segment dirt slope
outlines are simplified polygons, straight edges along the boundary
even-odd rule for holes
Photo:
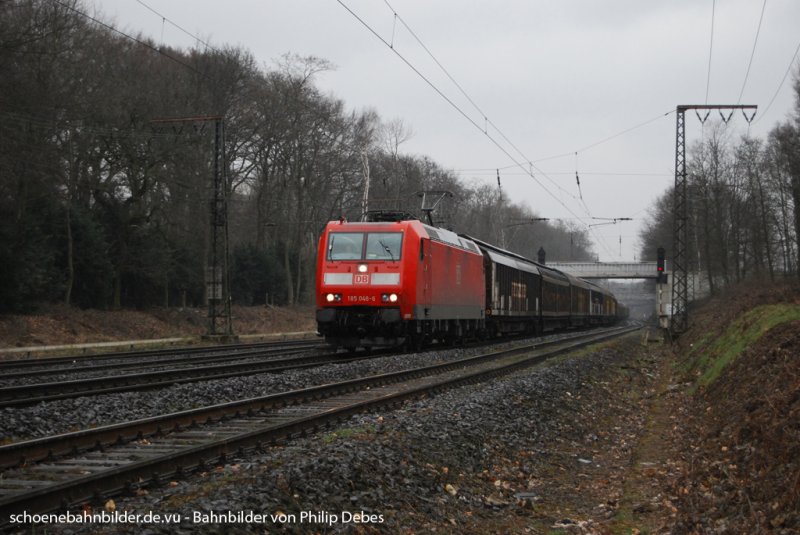
[[[678,361],[699,386],[687,405],[687,417],[677,429],[687,467],[672,489],[680,498],[677,504],[680,513],[674,529],[675,533],[800,533],[800,320],[800,290],[795,286],[741,288],[699,310],[694,320],[697,327],[681,345]],[[705,384],[704,378],[714,375],[712,360],[724,359],[727,353],[738,351],[737,344],[747,345],[713,380]],[[693,351],[692,344],[702,346],[706,356],[712,355],[706,366],[697,366],[699,351]]]
[[[36,313],[27,315],[0,315],[0,347],[14,347],[165,338],[199,335],[206,332],[207,319],[205,309],[189,308],[160,308],[147,311],[123,310],[114,311],[82,310],[61,305],[47,305]],[[277,332],[315,331],[313,307],[276,308],[258,307],[233,307],[234,331],[239,334],[261,334]]]

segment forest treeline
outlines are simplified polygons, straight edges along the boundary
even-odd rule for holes
[[[465,184],[429,157],[404,153],[402,145],[414,133],[401,119],[384,120],[375,110],[348,110],[342,101],[319,90],[314,79],[332,67],[325,59],[287,54],[265,69],[246,49],[224,46],[180,50],[161,47],[141,35],[127,37],[87,18],[93,6],[78,0],[10,0],[0,5],[0,311],[30,310],[41,302],[58,302],[95,308],[202,305],[209,254],[209,207],[214,170],[214,121],[153,122],[163,118],[224,117],[224,190],[227,201],[231,291],[235,304],[308,302],[313,292],[316,242],[325,222],[344,216],[353,221],[361,216],[366,174],[370,176],[370,208],[399,209],[420,215],[420,191],[439,190],[452,192],[434,215],[443,225],[533,257],[542,246],[550,259],[592,259],[587,232],[565,224],[531,221],[537,214],[509,200],[495,185]]]
[[[687,269],[699,274],[712,293],[725,286],[749,278],[773,279],[790,274],[800,274],[798,238],[800,234],[800,70],[796,70],[794,80],[795,107],[790,117],[772,129],[765,140],[747,136],[735,137],[724,121],[709,122],[704,126],[701,139],[687,149]],[[642,258],[655,259],[657,246],[666,246],[669,261],[673,244],[673,189],[669,188],[656,202],[647,226],[640,234]]]

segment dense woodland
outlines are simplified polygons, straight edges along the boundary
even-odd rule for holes
[[[331,67],[325,59],[284,55],[268,70],[246,50],[222,46],[180,50],[161,48],[140,35],[129,38],[87,17],[93,6],[78,0],[13,0],[0,3],[0,267],[0,311],[32,310],[38,303],[57,302],[95,308],[201,305],[205,297],[205,274],[209,259],[209,205],[214,174],[214,122],[195,122],[167,125],[153,121],[165,118],[224,116],[224,163],[221,173],[227,202],[231,292],[234,304],[272,303],[285,304],[308,302],[312,293],[317,238],[326,221],[339,218],[360,219],[367,174],[371,208],[399,209],[420,215],[420,190],[445,190],[452,193],[435,213],[437,223],[532,256],[543,246],[551,259],[591,259],[586,232],[560,224],[528,223],[537,214],[512,202],[495,186],[463,183],[429,157],[403,153],[403,144],[414,132],[400,119],[385,120],[374,110],[348,110],[342,101],[318,91],[314,79]]]
[[[689,269],[699,273],[712,293],[727,285],[748,278],[774,279],[791,274],[800,274],[798,239],[800,235],[800,70],[796,70],[794,79],[795,105],[791,118],[771,130],[766,140],[745,136],[736,138],[724,121],[708,121],[703,127],[701,140],[687,149],[688,239],[687,260]],[[658,200],[648,225],[641,235],[641,243],[648,245],[641,251],[642,257],[655,259],[657,246],[665,245],[669,259],[673,228],[673,190],[669,189]]]

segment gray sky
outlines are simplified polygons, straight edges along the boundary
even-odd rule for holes
[[[564,0],[503,0],[487,1],[439,0],[341,0],[483,129],[487,119],[525,156],[520,155],[490,124],[487,131],[518,161],[533,161],[533,173],[549,192],[521,170],[491,140],[447,102],[336,0],[142,0],[146,5],[189,32],[217,46],[227,44],[243,46],[269,69],[284,52],[324,57],[337,67],[317,77],[318,87],[344,101],[349,109],[374,108],[385,121],[401,117],[415,135],[400,148],[402,152],[428,155],[443,166],[456,171],[466,182],[495,184],[498,167],[504,191],[545,218],[582,218],[581,225],[602,223],[588,218],[634,217],[634,221],[593,227],[591,236],[601,261],[632,260],[638,247],[638,232],[654,199],[674,181],[676,104],[705,104],[719,104],[738,103],[762,12],[763,0],[674,0],[669,2]],[[778,122],[786,120],[793,108],[792,73],[766,113],[800,41],[800,1],[767,0],[756,49],[740,103],[760,106],[750,133],[762,137]],[[189,48],[199,44],[136,0],[94,0],[102,16],[125,31],[143,34],[168,45]],[[464,97],[401,23],[405,22],[483,112],[484,116]],[[687,114],[687,143],[700,139],[703,129],[695,116]],[[728,127],[735,139],[749,130],[740,112]],[[643,123],[647,124],[605,142],[597,143]],[[583,203],[579,198],[575,173],[580,175]]]

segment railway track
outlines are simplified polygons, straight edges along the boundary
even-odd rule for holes
[[[234,455],[344,420],[354,414],[379,407],[392,406],[415,397],[505,374],[540,363],[556,355],[634,331],[638,327],[624,327],[574,336],[567,340],[542,342],[435,365],[228,403],[135,421],[0,446],[0,464],[5,470],[0,478],[0,523],[8,522],[9,515],[23,511],[44,512],[67,507],[135,488],[142,483],[177,477],[190,470],[221,462]]]
[[[21,382],[33,379],[39,379],[60,375],[79,375],[83,378],[100,376],[102,372],[112,371],[116,374],[125,371],[185,366],[197,366],[203,364],[223,363],[249,359],[255,359],[277,355],[291,355],[323,347],[319,342],[312,344],[273,347],[225,352],[218,351],[209,355],[203,354],[195,355],[169,356],[139,361],[130,360],[84,365],[75,365],[70,367],[50,366],[39,369],[25,369],[21,371],[7,371],[0,376],[0,389],[4,386],[22,386]]]
[[[88,355],[79,355],[56,357],[47,357],[27,359],[10,359],[0,360],[0,372],[4,376],[8,373],[23,373],[26,369],[35,374],[39,370],[57,369],[60,365],[66,370],[73,370],[77,368],[92,368],[97,369],[108,368],[127,361],[132,362],[159,362],[188,360],[194,358],[206,358],[201,355],[212,356],[222,354],[230,355],[234,353],[243,354],[298,349],[309,349],[320,345],[320,341],[316,339],[308,340],[287,340],[275,342],[266,342],[247,344],[235,344],[223,346],[209,346],[174,348],[125,352],[116,352]]]
[[[39,403],[84,396],[91,396],[119,392],[154,389],[179,384],[226,378],[259,373],[276,373],[288,370],[372,358],[385,352],[376,351],[369,353],[330,353],[287,358],[274,358],[266,360],[247,360],[243,362],[227,362],[209,365],[173,368],[149,372],[107,375],[67,381],[62,380],[40,383],[0,387],[0,408],[26,406]],[[240,355],[226,356],[226,360],[238,360],[244,358]]]

